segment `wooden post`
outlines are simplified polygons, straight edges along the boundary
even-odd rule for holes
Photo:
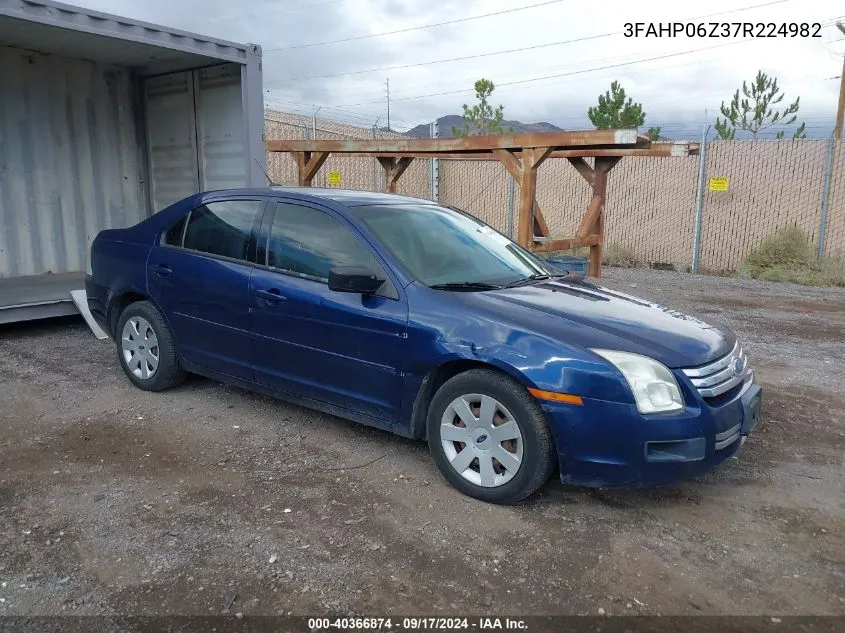
[[[533,148],[525,148],[522,152],[522,161],[519,180],[520,190],[518,209],[517,236],[517,243],[524,248],[530,248],[533,242],[533,219],[534,201],[536,193],[537,173],[535,166],[535,156]]]
[[[518,181],[520,185],[520,194],[518,210],[517,233],[517,243],[526,248],[531,248],[534,241],[535,230],[539,230],[543,236],[548,236],[548,228],[536,202],[537,169],[541,164],[551,153],[553,148],[549,147],[540,148],[525,148],[521,150],[522,159],[521,163],[509,152],[494,151],[509,171]]]
[[[597,243],[590,246],[588,275],[600,279],[604,245],[605,205],[608,173],[620,158],[616,157],[596,157],[595,162],[595,168],[593,172],[593,196],[578,231],[575,237],[584,237],[593,233],[598,236]]]
[[[299,186],[312,186],[313,179],[328,157],[330,152],[293,152],[296,161],[298,170],[298,182]]]
[[[508,171],[511,176],[520,183],[522,164],[519,159],[514,156],[509,150],[499,149],[491,151],[502,163]],[[533,235],[548,237],[550,236],[550,231],[544,218],[541,208],[535,198],[533,210]]]
[[[393,158],[389,157],[379,157],[378,160],[384,169],[385,173],[385,187],[388,192],[395,193],[397,189],[398,180],[412,162],[413,158],[409,157]]]

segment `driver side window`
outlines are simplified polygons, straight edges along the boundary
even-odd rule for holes
[[[363,266],[369,268],[382,278],[387,278],[382,268],[371,253],[349,229],[330,215],[316,209],[283,202],[278,202],[276,208],[267,246],[267,265],[282,271],[327,282],[330,269],[335,266]]]

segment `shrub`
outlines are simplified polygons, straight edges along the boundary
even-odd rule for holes
[[[604,250],[603,264],[609,266],[613,266],[625,268],[637,267],[639,263],[632,248],[618,243],[610,243]]]
[[[769,268],[781,266],[794,267],[810,266],[814,257],[807,234],[795,226],[780,229],[772,235],[763,240],[759,246],[751,251],[746,257],[743,263],[748,267],[750,273],[754,276],[754,271],[762,271]]]
[[[782,228],[764,240],[745,257],[740,268],[740,273],[755,278],[771,281],[783,281],[816,286],[845,286],[845,260],[840,256],[828,256],[818,260],[807,234],[795,226]]]

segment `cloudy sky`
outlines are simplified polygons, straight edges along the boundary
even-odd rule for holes
[[[483,76],[497,83],[492,102],[504,104],[506,118],[524,121],[548,121],[567,129],[590,127],[585,112],[614,79],[620,81],[630,95],[642,103],[647,114],[646,125],[661,125],[668,136],[685,136],[715,118],[720,103],[759,69],[777,77],[788,101],[801,96],[800,116],[812,136],[829,136],[835,115],[845,40],[834,21],[845,20],[845,4],[835,0],[711,0],[705,1],[625,0],[471,0],[444,2],[429,0],[240,0],[69,0],[75,4],[234,41],[258,43],[263,47],[265,98],[276,109],[309,114],[319,105],[321,116],[362,126],[385,125],[387,117],[385,81],[390,81],[392,129],[403,130],[446,114],[460,114],[462,104],[472,101],[472,83]],[[822,23],[821,38],[629,38],[622,35],[626,22],[686,22]]]

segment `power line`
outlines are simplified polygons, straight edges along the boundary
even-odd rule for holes
[[[580,42],[617,35],[622,32],[612,32],[573,39],[530,46],[451,58],[384,67],[366,69],[362,70],[316,76],[296,77],[269,83],[281,83],[285,81],[301,81],[371,73],[446,63],[508,54]]]
[[[473,82],[477,75],[460,79],[456,78],[447,82],[438,82],[414,86],[418,89],[433,89],[449,87],[456,85],[465,85],[469,82]],[[725,56],[713,58],[708,58],[704,60],[645,69],[629,73],[625,76],[651,73],[661,71],[665,69],[682,67],[701,63],[701,61],[717,61],[725,58]],[[560,70],[582,66],[583,62],[575,64],[558,65],[549,67],[535,68],[534,71],[543,71]],[[635,59],[635,55],[627,55],[590,60],[594,63],[613,61],[622,61]],[[367,90],[344,94],[349,97],[374,95],[373,90]],[[512,76],[521,77],[525,75],[525,71],[521,72],[516,71],[503,75],[505,79]],[[397,96],[402,96],[400,91]]]
[[[718,48],[754,41],[754,39],[747,39],[703,48],[684,51],[637,60],[608,65],[596,68],[584,69],[534,78],[501,83],[497,84],[496,88],[514,85],[518,85],[562,77],[569,76],[625,66],[695,53]],[[405,97],[397,98],[393,101],[402,101],[470,92],[472,89],[462,89]],[[339,107],[354,107],[378,102],[369,101],[355,104],[345,104]]]
[[[695,49],[613,64],[592,68],[543,76],[534,78],[505,82],[497,84],[497,88],[515,85],[520,85],[540,81],[581,74],[653,61],[701,52],[714,49],[755,41],[754,37],[696,49]],[[397,97],[393,101],[405,101],[431,97],[472,92],[471,88],[460,89],[405,97]],[[378,102],[368,101],[355,104],[347,104],[352,107],[369,104]]]
[[[327,45],[374,38],[420,30],[464,22],[531,9],[560,3],[567,0],[546,0],[545,2],[479,15],[425,25],[396,30],[388,32],[364,35],[335,40],[268,49],[263,50],[264,53]]]
[[[282,83],[288,81],[300,81],[348,76],[425,66],[509,54],[550,47],[564,45],[597,39],[623,34],[623,31],[616,31],[572,39],[542,44],[457,57],[391,66],[374,68],[317,76],[295,77],[268,83]],[[789,0],[774,0],[774,1],[726,11],[688,18],[687,20],[696,20],[780,4],[791,1]],[[269,52],[275,49],[270,49],[263,52]]]

